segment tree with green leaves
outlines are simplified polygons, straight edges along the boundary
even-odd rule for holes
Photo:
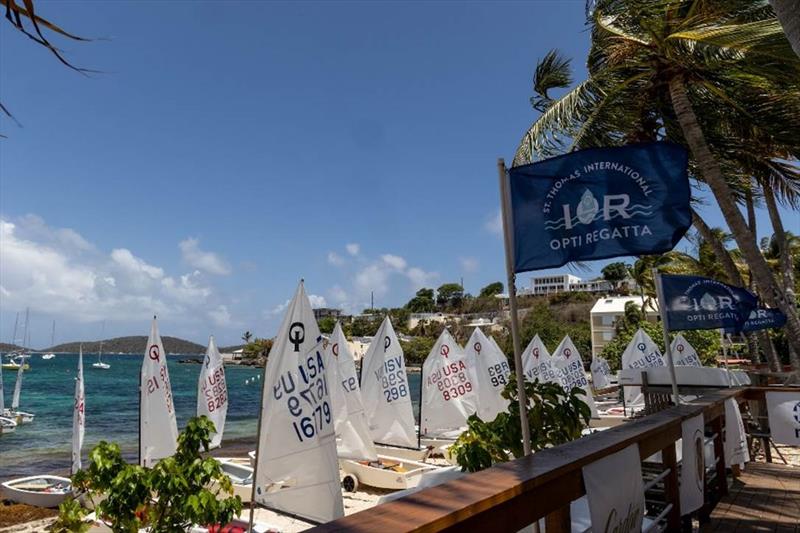
[[[423,288],[418,290],[413,298],[406,304],[406,308],[412,313],[424,313],[433,312],[435,308],[434,290],[429,288]]]
[[[504,287],[503,283],[498,281],[489,284],[482,288],[479,293],[479,298],[488,298],[493,297],[503,292]]]
[[[624,281],[628,276],[628,268],[630,267],[623,262],[612,262],[605,266],[601,271],[603,279],[611,283],[616,288],[618,287],[620,282]]]
[[[475,472],[524,455],[515,377],[512,373],[502,394],[510,403],[507,411],[499,413],[493,421],[483,421],[475,414],[468,419],[468,429],[459,436],[450,451],[456,458],[463,471]],[[583,428],[588,425],[591,414],[589,406],[582,398],[586,392],[577,387],[567,392],[559,384],[536,381],[526,382],[525,386],[532,451],[537,451],[580,438]]]
[[[253,338],[253,334],[248,330],[249,331],[245,331],[241,338],[244,342],[245,344],[249,344],[250,343],[252,338]]]
[[[800,112],[800,59],[792,51],[771,8],[767,4],[742,0],[598,0],[589,22],[593,39],[588,61],[589,78],[556,100],[546,99],[543,113],[526,134],[515,157],[515,165],[540,157],[591,146],[613,146],[633,142],[666,139],[685,144],[690,150],[692,175],[708,184],[747,264],[759,294],[769,306],[780,308],[787,316],[786,334],[793,346],[800,349],[800,318],[758,248],[755,235],[737,206],[751,187],[751,175],[759,178],[762,189],[773,192],[797,186],[797,167],[782,162],[796,160],[800,150]],[[561,71],[561,76],[538,74],[533,89],[541,96],[565,83],[569,69],[568,61],[555,61],[547,56],[539,65]],[[792,361],[799,370],[800,361]]]
[[[87,493],[99,516],[111,523],[114,532],[135,532],[145,527],[154,533],[186,531],[193,525],[227,524],[242,510],[242,502],[238,496],[234,496],[231,482],[215,458],[201,456],[201,450],[208,451],[211,435],[215,429],[213,423],[205,416],[191,418],[178,439],[178,446],[175,455],[160,460],[152,469],[124,462],[119,445],[102,441],[89,453],[90,464],[88,468],[77,472],[72,479],[74,488]],[[62,504],[56,530],[77,530],[76,521],[84,520],[73,502],[69,501]]]
[[[463,287],[458,283],[444,283],[437,290],[436,302],[437,306],[441,309],[458,307],[463,299]]]

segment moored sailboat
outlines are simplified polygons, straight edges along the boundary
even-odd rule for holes
[[[0,416],[0,434],[13,432],[16,430],[17,424],[15,420],[11,418],[3,416]],[[5,411],[4,402],[4,389],[3,382],[2,367],[0,367],[0,415],[3,415]]]
[[[11,407],[4,410],[2,414],[4,417],[13,419],[19,424],[31,423],[34,419],[35,415],[32,413],[20,411],[19,408],[24,369],[21,364],[17,369],[17,375],[12,400]]]

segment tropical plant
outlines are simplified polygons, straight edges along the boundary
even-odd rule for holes
[[[249,331],[245,331],[241,338],[245,343],[246,344],[250,343],[252,338],[253,338],[253,334],[248,330]]]
[[[267,358],[272,347],[274,339],[266,339],[256,338],[244,346],[243,351],[243,358],[250,359]]]
[[[613,284],[615,289],[619,283],[628,277],[628,265],[622,262],[612,262],[605,266],[601,271],[604,280],[608,281]]]
[[[503,283],[498,281],[489,284],[482,288],[479,293],[479,298],[490,298],[502,293],[504,288]]]
[[[50,529],[51,533],[84,533],[90,530],[92,524],[85,520],[89,512],[75,499],[70,497],[59,505],[59,514],[56,520],[52,525]]]
[[[463,471],[474,472],[524,455],[515,377],[513,372],[502,394],[510,402],[507,411],[499,413],[493,421],[483,421],[475,414],[468,419],[468,429],[460,435],[451,449]],[[588,425],[591,414],[589,406],[582,398],[586,393],[578,387],[566,392],[559,384],[537,381],[525,383],[528,420],[531,439],[531,450],[536,451],[580,438],[583,428]]]
[[[515,157],[515,164],[577,148],[616,145],[637,141],[667,139],[686,144],[690,148],[692,173],[707,184],[716,199],[764,301],[788,314],[787,335],[794,346],[800,348],[800,320],[759,250],[754,235],[736,205],[749,187],[748,168],[743,170],[741,162],[745,155],[762,167],[776,164],[779,153],[784,161],[794,159],[799,152],[797,131],[800,127],[800,60],[792,51],[769,5],[745,0],[597,0],[591,20],[592,45],[588,62],[589,78],[550,105],[527,132]],[[537,76],[546,81],[548,90],[556,88],[564,76],[545,76],[537,70]],[[568,62],[551,63],[554,70],[569,70]]]
[[[171,457],[162,459],[152,469],[129,464],[123,459],[119,445],[102,441],[90,452],[90,466],[73,475],[73,484],[77,489],[85,492],[94,505],[98,516],[109,522],[114,532],[134,532],[146,527],[154,533],[186,531],[194,524],[226,524],[241,511],[242,503],[238,496],[229,496],[233,493],[230,479],[224,474],[218,461],[211,457],[201,457],[201,450],[208,451],[211,435],[214,431],[214,425],[206,416],[192,417],[178,439],[177,452]],[[78,513],[72,503],[62,506],[59,522],[74,525]]]

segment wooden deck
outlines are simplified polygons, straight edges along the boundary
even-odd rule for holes
[[[748,464],[742,475],[731,484],[728,495],[723,497],[711,514],[710,521],[701,528],[701,532],[755,532],[800,533],[800,468],[776,464],[752,462]]]

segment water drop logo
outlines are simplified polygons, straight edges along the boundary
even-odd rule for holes
[[[583,224],[589,224],[594,220],[599,210],[599,204],[593,194],[587,189],[586,189],[582,196],[579,204],[576,209],[576,215],[579,221]]]
[[[701,308],[707,311],[716,311],[718,307],[717,300],[713,296],[708,293],[705,293],[700,300],[699,304]]]

